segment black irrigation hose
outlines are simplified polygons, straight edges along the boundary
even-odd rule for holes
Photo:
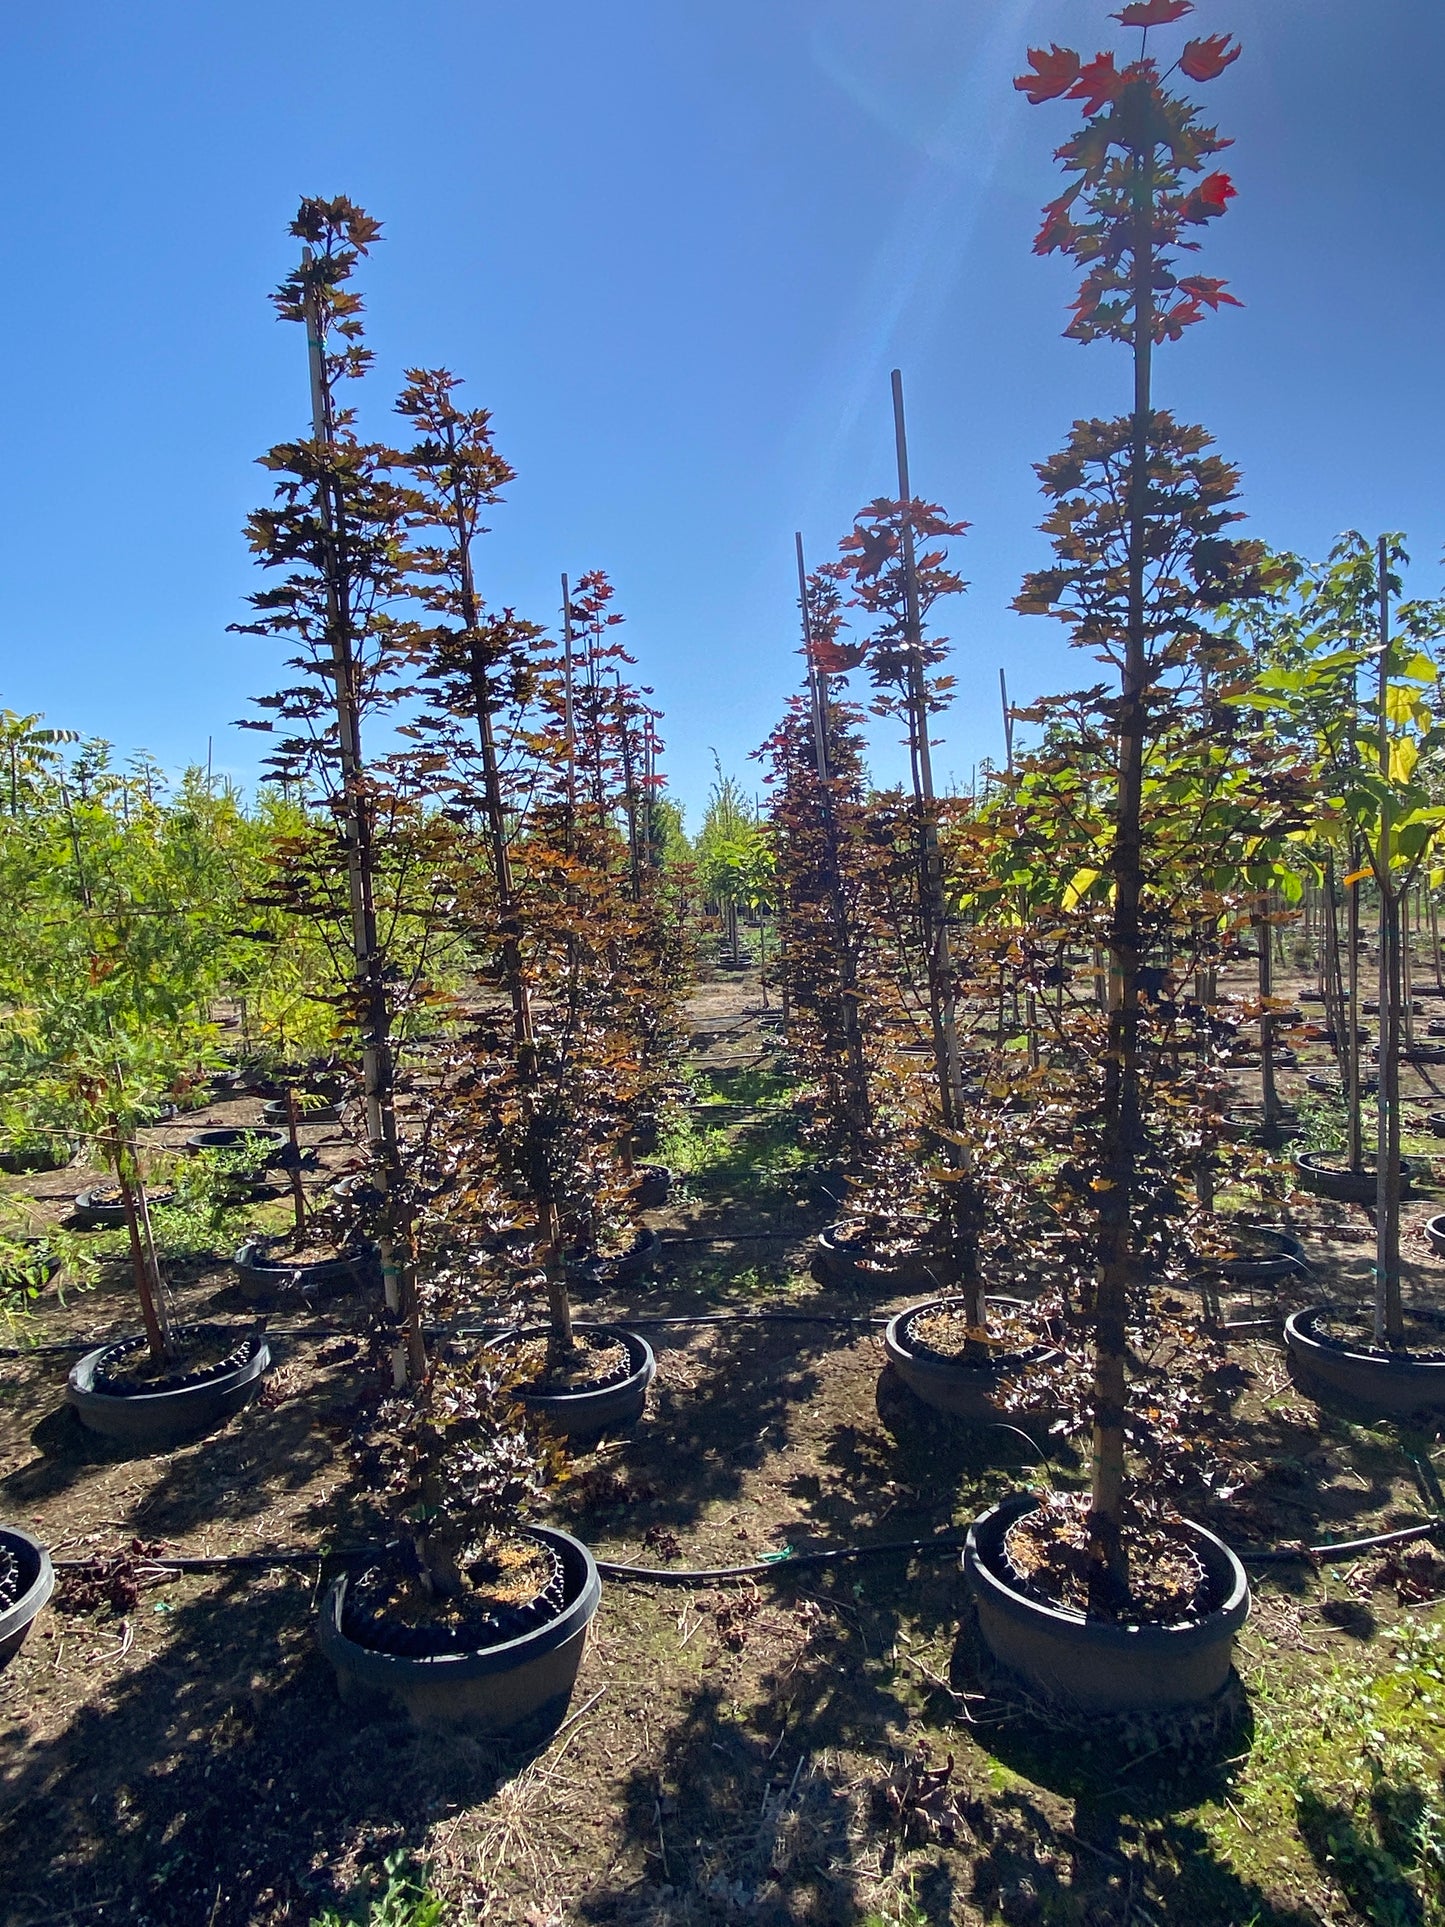
[[[627,1328],[700,1327],[738,1322],[817,1325],[831,1327],[883,1327],[889,1322],[887,1317],[843,1314],[833,1315],[740,1309],[726,1312],[646,1318],[625,1317]],[[79,1354],[116,1341],[126,1334],[115,1334],[82,1340],[0,1348],[0,1360]],[[267,1337],[316,1341],[339,1338],[365,1339],[365,1331],[334,1326],[291,1326],[267,1323]],[[424,1334],[428,1339],[474,1337],[505,1333],[516,1328],[511,1323],[499,1322],[427,1327]]]
[[[626,1314],[618,1321],[630,1330],[659,1329],[669,1327],[700,1327],[739,1322],[818,1325],[830,1327],[884,1327],[890,1321],[882,1316],[810,1314],[786,1312],[737,1310],[729,1312],[637,1318]],[[516,1328],[509,1324],[486,1324],[441,1328],[428,1336],[471,1337],[511,1331]]]
[[[306,1565],[327,1560],[356,1561],[378,1557],[390,1550],[389,1545],[354,1548],[279,1550],[254,1554],[167,1557],[134,1554],[135,1565],[181,1572],[238,1569],[270,1569]],[[89,1558],[51,1559],[56,1570],[82,1569],[92,1564],[95,1559],[113,1556],[99,1553]]]
[[[697,1569],[652,1567],[595,1558],[599,1574],[616,1580],[679,1586],[701,1585],[779,1575],[795,1569],[816,1567],[876,1556],[906,1554],[911,1557],[931,1558],[961,1551],[964,1541],[953,1533],[922,1538],[791,1553],[730,1566]],[[281,1568],[332,1560],[353,1561],[383,1556],[396,1542],[383,1546],[278,1550],[260,1553],[190,1557],[136,1556],[139,1564],[177,1572]],[[1433,1519],[1410,1527],[1349,1541],[1311,1546],[1239,1549],[1237,1557],[1252,1564],[1354,1558],[1435,1535],[1445,1524],[1445,1520]],[[53,1564],[60,1570],[84,1568],[92,1559],[54,1559]]]
[[[779,1574],[795,1568],[820,1566],[858,1558],[905,1553],[910,1556],[931,1557],[962,1551],[963,1540],[951,1534],[926,1538],[796,1553],[788,1551],[772,1557],[733,1566],[700,1569],[658,1568],[594,1559],[601,1576],[621,1580],[685,1586]]]
[[[1252,1563],[1279,1563],[1297,1560],[1349,1558],[1434,1536],[1445,1526],[1445,1521],[1437,1517],[1406,1528],[1353,1540],[1320,1545],[1279,1548],[1235,1549],[1240,1560]]]
[[[788,1240],[809,1236],[806,1231],[777,1229],[772,1231],[728,1234],[659,1236],[659,1244],[662,1249]]]

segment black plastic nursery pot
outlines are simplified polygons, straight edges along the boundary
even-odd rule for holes
[[[638,1208],[645,1210],[660,1209],[668,1202],[674,1175],[666,1166],[654,1164],[643,1164],[635,1168],[634,1200]]]
[[[633,1281],[646,1275],[660,1254],[661,1240],[657,1232],[647,1227],[640,1227],[631,1247],[621,1255],[604,1257],[592,1256],[579,1258],[569,1268],[579,1283],[600,1287],[611,1286]]]
[[[1199,1271],[1230,1283],[1245,1285],[1263,1285],[1280,1283],[1291,1277],[1307,1273],[1309,1268],[1303,1245],[1292,1234],[1273,1227],[1257,1226],[1237,1226],[1227,1234],[1235,1241],[1228,1255],[1202,1258],[1199,1262]]]
[[[1303,1127],[1295,1116],[1282,1116],[1269,1123],[1258,1117],[1243,1116],[1237,1113],[1228,1113],[1220,1120],[1219,1135],[1228,1141],[1255,1145],[1265,1148],[1276,1148],[1298,1139],[1302,1134]]]
[[[378,1253],[373,1245],[339,1254],[335,1259],[295,1263],[273,1247],[273,1241],[257,1238],[242,1245],[233,1256],[238,1292],[251,1303],[265,1304],[287,1299],[314,1299],[336,1295],[361,1287],[377,1277]]]
[[[921,1250],[910,1250],[879,1258],[866,1241],[848,1236],[850,1224],[846,1221],[829,1226],[817,1235],[812,1262],[813,1275],[821,1282],[841,1286],[863,1285],[895,1291],[935,1289],[940,1283],[938,1259]]]
[[[298,1099],[296,1119],[298,1126],[315,1125],[330,1125],[339,1121],[340,1111],[337,1105],[329,1101],[319,1105],[305,1106]],[[286,1127],[289,1121],[288,1105],[285,1099],[271,1099],[264,1103],[262,1109],[263,1119],[266,1125]]]
[[[222,1333],[214,1326],[176,1326],[172,1335],[179,1340],[210,1335],[234,1337],[237,1346],[245,1342],[246,1355],[243,1361],[224,1370],[149,1392],[98,1389],[97,1375],[105,1376],[103,1368],[145,1351],[144,1336],[110,1342],[84,1355],[70,1371],[66,1397],[86,1429],[140,1452],[165,1450],[210,1431],[242,1409],[254,1395],[272,1359],[263,1333]]]
[[[0,1605],[0,1670],[4,1669],[20,1650],[33,1624],[54,1590],[55,1575],[47,1549],[18,1527],[0,1526],[0,1549],[14,1557],[19,1569],[18,1595],[7,1605]]]
[[[530,1392],[519,1388],[517,1395],[521,1403],[566,1437],[579,1438],[624,1428],[640,1418],[657,1368],[652,1347],[641,1337],[620,1327],[574,1323],[574,1331],[621,1343],[628,1354],[626,1375],[598,1385],[565,1392]],[[508,1344],[547,1335],[549,1326],[533,1326],[510,1333],[496,1347],[503,1352]]]
[[[1433,1254],[1438,1257],[1445,1257],[1445,1214],[1431,1217],[1424,1226],[1424,1234]]]
[[[1310,1073],[1305,1078],[1306,1086],[1312,1091],[1338,1100],[1343,1098],[1344,1092],[1342,1081],[1338,1076]],[[1365,1096],[1374,1095],[1378,1089],[1378,1077],[1372,1076],[1362,1076],[1360,1084],[1360,1095]]]
[[[991,1423],[999,1418],[996,1396],[999,1382],[1051,1361],[1056,1349],[1046,1340],[1024,1350],[973,1362],[932,1352],[912,1335],[915,1322],[932,1312],[963,1303],[958,1296],[932,1299],[905,1309],[890,1320],[884,1334],[884,1348],[890,1367],[914,1395],[933,1409],[969,1423]],[[984,1304],[1001,1312],[1027,1312],[1026,1301],[989,1296]],[[1054,1416],[1050,1413],[1025,1413],[1010,1420],[1022,1426]]]
[[[289,1142],[288,1133],[269,1126],[250,1127],[212,1127],[195,1132],[185,1140],[186,1149],[193,1151],[223,1151],[252,1146],[266,1149],[265,1165],[269,1166],[278,1162]]]
[[[588,1629],[600,1603],[601,1583],[592,1555],[580,1541],[554,1528],[536,1526],[527,1529],[555,1551],[563,1565],[566,1604],[558,1616],[516,1638],[470,1652],[410,1658],[364,1646],[343,1631],[348,1578],[337,1577],[323,1597],[318,1624],[319,1645],[334,1668],[342,1701],[384,1697],[402,1706],[419,1727],[466,1726],[483,1733],[504,1733],[534,1721],[539,1725],[564,1714],[581,1664]]]
[[[70,1163],[76,1154],[77,1145],[69,1142],[53,1141],[20,1149],[0,1151],[0,1172],[9,1175],[31,1175],[60,1169]]]
[[[94,1230],[124,1228],[127,1219],[119,1190],[96,1187],[78,1194],[74,1201],[72,1217],[77,1229]],[[173,1194],[168,1186],[146,1191],[147,1201],[150,1206],[170,1204]]]
[[[1202,1705],[1224,1689],[1232,1671],[1234,1639],[1249,1614],[1250,1594],[1245,1570],[1230,1548],[1204,1528],[1186,1521],[1192,1547],[1202,1562],[1216,1603],[1202,1618],[1171,1626],[1142,1626],[1099,1620],[1037,1600],[1010,1584],[1003,1554],[1003,1536],[1015,1521],[1041,1503],[1034,1493],[1018,1494],[985,1512],[969,1529],[963,1556],[963,1571],[976,1608],[980,1633],[993,1659],[1035,1693],[1058,1706],[1082,1713],[1108,1715]]]
[[[1330,1335],[1322,1326],[1330,1313],[1359,1307],[1314,1306],[1294,1313],[1285,1320],[1285,1339],[1291,1361],[1303,1386],[1344,1398],[1357,1407],[1385,1417],[1408,1417],[1445,1408],[1445,1313],[1411,1307],[1410,1319],[1439,1329],[1438,1356],[1382,1351]]]
[[[1296,1179],[1301,1188],[1334,1201],[1367,1205],[1375,1204],[1377,1192],[1375,1171],[1370,1168],[1357,1172],[1334,1159],[1339,1154],[1299,1153],[1294,1160]],[[1415,1196],[1413,1186],[1426,1175],[1422,1161],[1406,1157],[1401,1159],[1402,1197]]]

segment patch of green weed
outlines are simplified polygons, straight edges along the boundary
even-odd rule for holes
[[[1381,1641],[1379,1652],[1352,1653],[1312,1679],[1293,1665],[1279,1675],[1269,1668],[1250,1680],[1256,1731],[1248,1760],[1211,1829],[1236,1863],[1253,1859],[1258,1840],[1293,1840],[1363,1920],[1375,1927],[1445,1927],[1445,1619],[1407,1624]],[[1260,1874],[1277,1879],[1277,1870],[1263,1865]]]
[[[412,1870],[408,1856],[403,1852],[395,1852],[386,1858],[383,1869],[385,1886],[360,1902],[365,1912],[341,1914],[329,1908],[311,1923],[311,1927],[444,1927],[443,1903]]]

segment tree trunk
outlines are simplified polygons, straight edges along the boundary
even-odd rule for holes
[[[1401,1199],[1399,1082],[1402,901],[1406,891],[1392,886],[1393,814],[1390,800],[1389,677],[1389,599],[1386,538],[1380,537],[1378,555],[1380,654],[1378,721],[1379,729],[1379,762],[1383,795],[1376,868],[1380,897],[1379,928],[1379,1063],[1376,1146],[1376,1192],[1377,1244],[1374,1311],[1375,1343],[1402,1350],[1404,1343],[1400,1271],[1400,1219]]]
[[[1265,1126],[1269,1129],[1278,1123],[1280,1114],[1275,1067],[1275,1042],[1276,1016],[1269,1007],[1273,996],[1273,931],[1269,916],[1270,896],[1266,891],[1258,900],[1255,918],[1258,988],[1262,1009],[1260,1020],[1262,1100]]]
[[[1109,1014],[1105,1070],[1102,1193],[1099,1217],[1100,1267],[1096,1297],[1090,1514],[1090,1610],[1108,1615],[1118,1610],[1128,1595],[1128,1563],[1122,1535],[1125,1458],[1127,1303],[1133,1272],[1132,1211],[1141,1134],[1139,1057],[1141,904],[1143,892],[1142,808],[1148,678],[1146,577],[1154,303],[1152,222],[1153,172],[1152,149],[1134,160],[1134,398],[1129,499],[1128,610],[1118,727],[1118,783],[1114,842],[1109,857],[1115,892],[1108,949],[1119,992]]]
[[[1348,1158],[1350,1171],[1363,1172],[1363,1132],[1359,1028],[1360,1014],[1359,955],[1360,923],[1359,882],[1348,884],[1347,921],[1347,941],[1348,1005],[1345,1035],[1345,1095],[1347,1108]],[[1351,875],[1359,868],[1358,848],[1351,847]]]
[[[900,528],[908,657],[906,699],[918,845],[919,905],[926,956],[937,1090],[944,1131],[944,1155],[959,1175],[949,1187],[950,1255],[970,1325],[982,1330],[987,1322],[977,1260],[977,1199],[970,1154],[957,1137],[963,1114],[962,1079],[947,904],[931,764],[928,694],[922,656],[922,616],[919,603],[901,374],[894,369],[892,379],[900,509]]]

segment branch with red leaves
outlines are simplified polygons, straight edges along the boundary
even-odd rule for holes
[[[1223,215],[1236,190],[1227,173],[1205,170],[1209,159],[1230,143],[1199,122],[1194,105],[1167,91],[1157,62],[1145,54],[1121,69],[1113,52],[1104,50],[1086,63],[1077,51],[1057,45],[1029,50],[1029,69],[1013,83],[1035,105],[1060,97],[1082,103],[1087,124],[1058,151],[1066,170],[1078,176],[1058,199],[1048,204],[1033,247],[1037,253],[1066,252],[1085,270],[1066,335],[1087,342],[1101,337],[1134,342],[1138,256],[1148,249],[1152,340],[1176,339],[1208,310],[1239,303],[1218,279],[1180,274],[1176,256],[1199,248],[1186,231]],[[1215,78],[1237,59],[1240,49],[1224,34],[1189,41],[1174,69],[1199,83]],[[1141,0],[1113,16],[1126,26],[1147,29],[1175,22],[1193,11],[1192,0]]]

